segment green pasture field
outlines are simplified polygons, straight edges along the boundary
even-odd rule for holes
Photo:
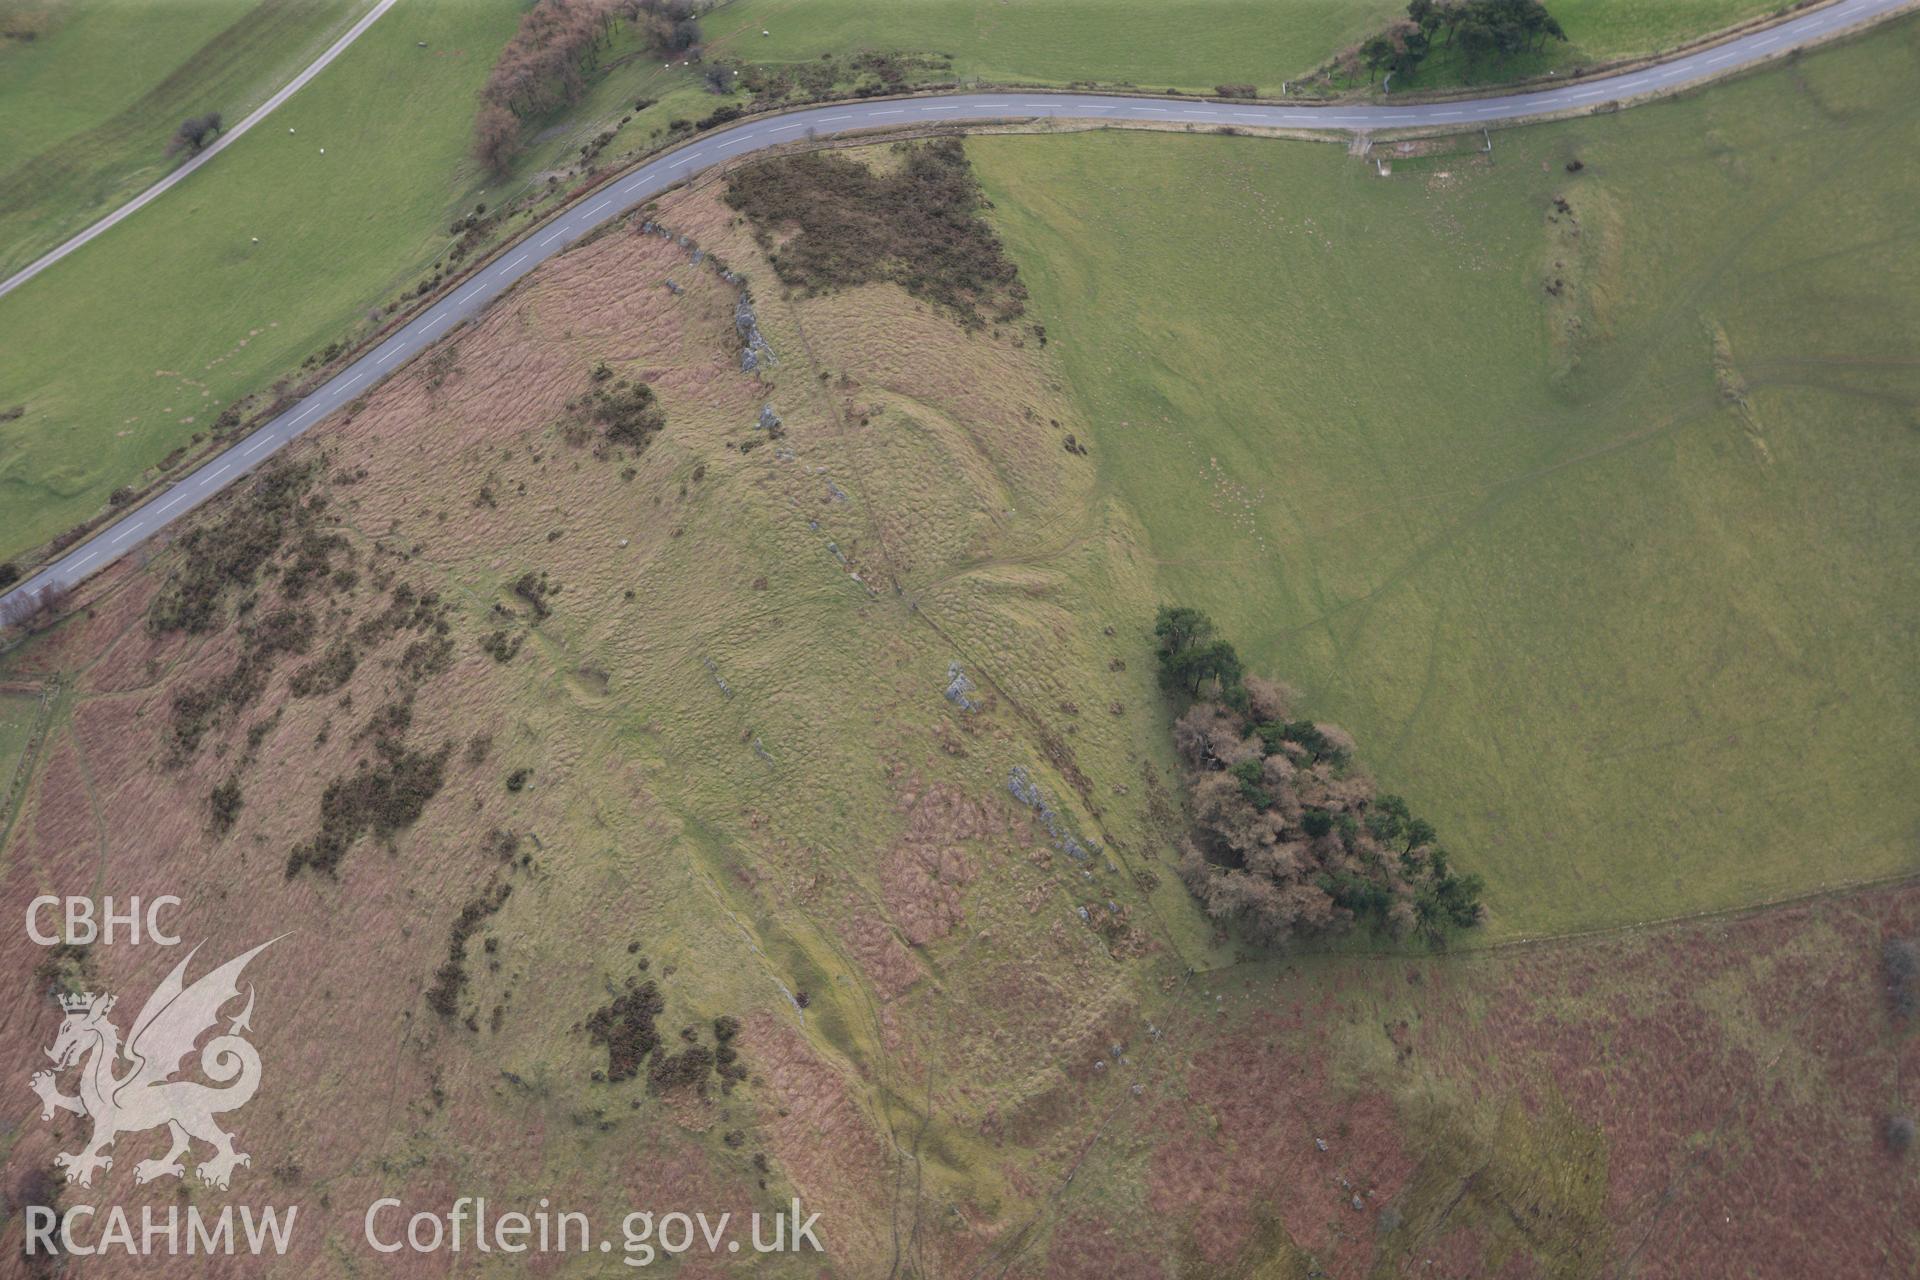
[[[2,0],[0,29],[18,32],[0,42],[0,222],[0,276],[18,268],[137,193],[180,162],[165,153],[165,143],[182,119],[217,109],[230,125],[258,106],[369,8],[369,0],[197,0],[193,3],[134,3],[127,0]]]
[[[1660,53],[1719,31],[1788,8],[1775,0],[1558,0],[1547,7],[1563,26],[1568,40],[1550,42],[1538,52],[1520,54],[1504,62],[1471,66],[1444,45],[1434,51],[1412,79],[1393,81],[1394,91],[1484,85],[1554,74],[1576,74],[1591,66]]]
[[[452,220],[474,206],[547,187],[547,177],[605,129],[614,134],[599,163],[659,144],[667,120],[701,118],[722,101],[699,86],[695,68],[661,66],[624,39],[584,102],[537,131],[511,176],[491,181],[467,156],[475,93],[521,11],[507,0],[423,0],[388,15],[256,135],[241,140],[204,174],[0,304],[0,411],[25,410],[0,425],[0,556],[18,555],[102,509],[114,488],[136,481],[211,422],[222,406],[265,389],[321,347],[370,325],[370,308],[390,302],[442,259]],[[884,22],[856,0],[829,0],[781,12],[756,2],[721,7],[705,19],[712,49],[725,56],[797,58],[864,47],[952,51],[963,75],[1065,82],[1092,77],[1207,88],[1222,80],[1268,81],[1305,69],[1398,10],[1371,0],[1323,0],[1313,3],[1202,5],[1212,19],[1195,24],[1192,9],[1134,4],[1125,21],[1080,0],[1036,11],[924,0],[890,9]],[[359,11],[337,0],[265,0],[218,29],[200,30],[172,17],[160,59],[129,53],[114,4],[98,1],[42,24],[43,37],[0,50],[23,75],[4,80],[14,93],[59,98],[67,117],[20,135],[15,174],[36,155],[70,156],[66,179],[0,185],[0,251],[24,260],[110,203],[113,165],[156,151],[182,104],[247,74],[266,92],[312,52],[308,48]],[[191,65],[162,82],[169,98],[54,93],[52,81],[96,85],[117,56],[124,65]],[[82,39],[99,22],[114,39]],[[123,171],[127,191],[140,184],[138,168]]]
[[[1404,792],[1489,885],[1490,938],[1570,931],[1747,904],[1916,870],[1920,809],[1913,726],[1920,721],[1920,563],[1920,252],[1920,172],[1896,159],[1920,144],[1920,24],[1908,21],[1849,45],[1668,104],[1496,135],[1492,164],[1462,138],[1450,153],[1397,161],[1389,179],[1337,147],[1116,132],[978,139],[969,144],[1057,355],[1092,423],[1101,480],[1146,526],[1162,598],[1210,609],[1249,662],[1297,685],[1314,713],[1352,728],[1386,789]]]
[[[718,53],[755,62],[792,63],[857,50],[931,52],[952,55],[955,74],[964,79],[1062,85],[1085,81],[1207,93],[1220,84],[1250,83],[1270,95],[1405,13],[1405,4],[1387,0],[1191,0],[1159,4],[1149,0],[1064,0],[1012,5],[984,0],[744,0],[720,8],[705,21]],[[1505,79],[1660,50],[1782,7],[1777,0],[1556,0],[1548,6],[1568,32],[1569,42],[1542,54],[1479,70],[1478,81]],[[1466,80],[1465,69],[1444,53],[1433,58],[1413,87],[1436,87]]]
[[[720,101],[694,86],[693,72],[629,57],[599,82],[574,112],[540,130],[512,175],[496,181],[469,156],[476,93],[519,18],[516,5],[465,0],[412,0],[385,16],[321,76],[200,174],[126,223],[0,301],[0,408],[24,407],[21,417],[0,424],[0,556],[18,554],[101,509],[113,488],[133,481],[209,425],[222,407],[295,371],[307,356],[348,332],[428,271],[452,243],[451,221],[476,205],[522,194],[643,94],[660,100],[619,133],[621,147],[645,143],[642,131],[675,115],[698,118]]]
[[[983,0],[767,0],[745,0],[719,9],[704,21],[713,42],[724,55],[759,62],[792,62],[860,50],[950,53],[961,78],[1055,84],[1085,80],[1209,91],[1222,82],[1252,82],[1278,90],[1280,80],[1313,68],[1335,50],[1368,34],[1404,8],[1387,0],[1220,0],[1168,4],[1144,0],[1062,0],[1012,5]]]

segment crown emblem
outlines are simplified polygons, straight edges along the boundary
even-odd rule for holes
[[[63,994],[58,997],[59,1002],[64,1011],[71,1013],[86,1012],[92,1005],[95,999],[94,992],[82,992],[75,994]]]

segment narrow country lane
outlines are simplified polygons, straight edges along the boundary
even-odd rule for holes
[[[305,397],[132,512],[77,544],[0,598],[0,609],[50,586],[70,589],[244,477],[308,428],[370,388],[461,321],[471,319],[536,267],[601,225],[708,167],[773,145],[810,137],[919,124],[1042,118],[1145,121],[1300,130],[1359,131],[1445,126],[1477,127],[1626,103],[1704,83],[1911,8],[1920,0],[1841,0],[1792,19],[1661,63],[1546,90],[1483,98],[1404,105],[1278,106],[1188,99],[1029,91],[963,94],[860,101],[767,115],[701,136],[640,166],[560,213]]]

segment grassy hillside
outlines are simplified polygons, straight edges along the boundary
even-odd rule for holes
[[[30,688],[0,688],[0,829],[4,829],[20,766],[24,761],[39,719],[43,700],[39,692]]]
[[[739,0],[718,10],[706,23],[722,53],[752,61],[794,63],[855,50],[933,52],[953,55],[955,74],[984,80],[1063,85],[1082,80],[1206,92],[1223,83],[1251,83],[1271,94],[1406,11],[1394,0],[1201,0],[1177,5],[1144,0],[1063,0],[1015,4],[975,0]],[[1499,75],[1510,77],[1658,50],[1781,7],[1775,0],[1556,0],[1548,6],[1568,32],[1569,44],[1507,65]],[[1420,78],[1422,87],[1458,81],[1460,70],[1438,56]]]
[[[1473,955],[1247,957],[1216,944],[1170,872],[1163,716],[1140,609],[1160,592],[1153,545],[1099,461],[1114,445],[1028,329],[971,332],[890,285],[788,298],[712,185],[663,201],[657,216],[709,256],[628,226],[580,247],[292,451],[316,499],[252,586],[230,589],[206,634],[155,628],[156,603],[237,535],[244,494],[196,518],[207,538],[102,576],[73,616],[0,660],[5,678],[60,675],[68,691],[0,860],[0,909],[16,913],[48,884],[165,885],[213,955],[291,931],[255,971],[272,1096],[238,1125],[259,1158],[246,1184],[316,1208],[285,1266],[327,1277],[363,1270],[357,1206],[390,1194],[427,1204],[452,1180],[505,1203],[549,1194],[606,1222],[633,1207],[765,1212],[797,1195],[821,1219],[834,1271],[877,1275],[901,1255],[918,1274],[1363,1276],[1435,1262],[1436,1274],[1605,1274],[1609,1262],[1790,1276],[1824,1260],[1863,1274],[1909,1269],[1911,1168],[1875,1142],[1883,1116],[1909,1106],[1912,1038],[1889,1034],[1873,959],[1880,937],[1920,921],[1912,887],[1724,921]],[[588,1024],[641,978],[657,984],[668,1051],[731,1016],[746,1080],[700,1093],[611,1078]],[[367,763],[446,745],[443,782],[412,824],[353,842],[329,874],[285,872],[289,851],[314,838],[329,785]],[[576,407],[599,363],[655,387],[667,424],[642,454],[599,440]],[[748,275],[777,364],[758,378],[739,372],[733,296],[713,257]],[[172,957],[113,946],[80,960],[86,983],[140,991]],[[1007,787],[1018,766],[1100,856],[1073,858]],[[70,1133],[26,1123],[0,1157],[11,1184],[43,1167]],[[1,1048],[5,1071],[30,1072],[59,1012],[35,1003]],[[175,727],[202,689],[237,696],[179,762]],[[258,642],[289,612],[312,626],[301,653],[264,652]],[[26,984],[47,955],[0,937],[0,966]],[[230,830],[214,830],[212,794],[231,780],[240,798]],[[357,660],[331,684],[306,683],[349,644]],[[768,1274],[818,1275],[819,1258],[769,1259]],[[171,1200],[167,1183],[113,1191],[143,1206]],[[970,711],[945,698],[956,663],[972,683]]]
[[[473,178],[463,173],[474,91],[515,20],[505,7],[438,3],[408,6],[377,23],[337,63],[285,106],[272,127],[249,135],[195,178],[94,244],[0,300],[0,342],[11,354],[0,377],[0,401],[27,407],[0,435],[0,493],[17,518],[7,521],[7,551],[33,545],[98,506],[112,486],[127,482],[213,419],[221,406],[289,371],[403,281],[424,254],[436,251]]]
[[[1555,0],[1547,6],[1566,32],[1566,41],[1550,41],[1539,51],[1519,53],[1501,63],[1488,60],[1474,68],[1443,41],[1412,77],[1396,77],[1391,88],[1396,92],[1491,84],[1552,74],[1576,74],[1595,65],[1658,53],[1729,27],[1784,10],[1788,6],[1773,0]]]
[[[238,1121],[257,1158],[242,1187],[309,1204],[288,1270],[326,1276],[366,1271],[357,1208],[383,1195],[441,1204],[446,1187],[591,1211],[818,1209],[836,1272],[1038,1276],[1391,1274],[1911,1272],[1913,1172],[1876,1135],[1911,1103],[1915,1038],[1889,1024],[1876,950],[1920,921],[1912,885],[1741,917],[1470,954],[1258,955],[1206,923],[1171,872],[1180,823],[1148,630],[1152,604],[1174,595],[1208,606],[1257,666],[1288,675],[1492,882],[1490,939],[1758,895],[1731,867],[1804,884],[1819,870],[1686,805],[1718,767],[1722,822],[1831,820],[1811,849],[1857,875],[1914,789],[1895,744],[1913,716],[1897,642],[1911,622],[1912,375],[1903,179],[1849,153],[1908,133],[1909,35],[1810,58],[1740,93],[1502,139],[1494,168],[1439,156],[1379,180],[1336,148],[1231,138],[1094,135],[969,140],[1032,292],[1022,319],[973,329],[894,284],[788,291],[716,176],[659,202],[660,235],[629,222],[576,247],[289,452],[304,486],[265,505],[251,486],[194,517],[192,538],[98,577],[67,618],[0,657],[0,678],[64,689],[0,860],[0,915],[61,884],[174,892],[213,956],[286,932],[257,970],[267,1094]],[[734,1017],[745,1078],[695,1089],[619,1077],[591,1028],[642,980],[656,983],[664,1050],[715,1045],[714,1020]],[[581,398],[637,377],[666,417],[643,451],[606,437]],[[122,945],[63,960],[96,989],[143,991],[173,957]],[[28,1122],[0,1152],[7,1186],[43,1169],[73,1133]],[[0,1069],[30,1075],[60,1013],[29,1001]],[[774,363],[742,373],[733,276],[744,273]],[[24,986],[63,972],[18,932],[0,935],[0,968]],[[1848,194],[1784,239],[1822,165],[1846,168]],[[349,782],[439,760],[422,804]],[[218,587],[205,631],[176,628],[183,583]],[[108,1185],[132,1212],[174,1201],[170,1182],[134,1188],[123,1165]],[[1615,732],[1651,762],[1626,778],[1591,746]],[[329,872],[288,860],[353,821]],[[1636,883],[1667,853],[1689,873],[1672,895]],[[1009,784],[1016,768],[1040,788],[1072,847]],[[819,1274],[811,1255],[767,1260],[768,1274]]]
[[[798,1193],[832,1206],[835,1257],[869,1275],[922,1215],[927,1271],[948,1271],[1021,1223],[1074,1159],[1069,1111],[1125,1094],[1119,1078],[1083,1079],[1112,1036],[1135,1034],[1145,986],[1205,935],[1170,881],[1155,881],[1129,798],[1107,857],[1072,859],[1006,791],[1011,769],[1026,769],[1078,831],[1109,844],[1086,768],[1141,785],[1128,741],[1154,721],[1138,633],[1048,642],[1068,604],[1026,590],[1057,564],[957,581],[977,554],[1018,559],[1075,513],[1091,474],[1050,437],[1025,437],[1022,414],[1071,416],[1036,347],[967,332],[889,287],[792,304],[764,285],[760,318],[780,361],[768,379],[740,372],[733,289],[712,255],[770,281],[765,262],[709,185],[661,214],[704,252],[626,227],[580,247],[294,451],[321,506],[279,507],[267,528],[294,530],[254,587],[231,588],[204,635],[154,626],[156,590],[234,545],[237,501],[207,514],[205,539],[103,580],[93,608],[4,659],[8,677],[66,673],[75,688],[0,864],[7,903],[110,855],[116,868],[155,867],[185,899],[250,904],[217,928],[224,942],[270,918],[299,938],[279,973],[327,968],[326,991],[279,1021],[271,1050],[292,1086],[250,1132],[297,1157],[303,1194],[346,1203],[383,1185],[426,1187],[450,1158],[474,1181],[617,1211],[636,1200],[746,1210]],[[666,994],[663,1034],[737,1016],[750,1083],[701,1100],[599,1078],[609,1059],[580,1026],[644,965]],[[327,874],[286,872],[290,852],[321,827],[324,789],[395,746],[430,754],[450,742],[441,786],[414,824],[356,842]],[[599,361],[656,389],[667,426],[643,453],[598,442],[572,409]],[[448,1014],[425,1004],[462,910],[504,884],[512,897],[480,916]],[[375,1089],[395,1111],[380,1120],[344,1060],[378,1046],[398,1059]],[[291,617],[296,652],[256,648],[253,621]],[[976,683],[980,710],[965,714],[942,697],[956,660]],[[240,800],[230,830],[212,829],[211,793],[232,778]],[[50,1155],[39,1129],[6,1151],[10,1174]],[[206,690],[221,696],[187,749],[178,728]],[[132,949],[97,955],[102,981],[131,981]],[[316,688],[302,672],[351,647],[343,674]],[[436,602],[383,622],[401,586]],[[3,963],[29,971],[40,957],[16,939]],[[784,421],[776,439],[754,425],[768,403]],[[920,1192],[894,1182],[912,1147]]]
[[[1388,786],[1407,793],[1490,880],[1496,935],[1574,929],[1722,907],[1913,869],[1920,810],[1911,743],[1920,687],[1906,654],[1920,611],[1920,576],[1910,552],[1920,534],[1920,384],[1912,170],[1877,158],[1920,140],[1920,112],[1901,90],[1920,56],[1920,26],[1910,21],[1868,41],[1677,103],[1497,136],[1493,164],[1470,151],[1398,162],[1389,180],[1334,148],[1112,133],[979,140],[971,147],[1073,391],[1091,420],[1102,485],[1145,525],[1159,596],[1209,607],[1259,668],[1296,682],[1319,712],[1352,728]]]
[[[1914,1037],[1889,1016],[1876,958],[1883,939],[1920,929],[1920,894],[1910,885],[1724,919],[1417,962],[1311,958],[1200,976],[1162,1011],[1168,1040],[1187,1051],[1126,1066],[1145,1085],[1138,1105],[1118,1111],[1050,1212],[1030,1275],[1076,1275],[1083,1261],[1175,1255],[1190,1274],[1347,1277],[1537,1275],[1584,1278],[1634,1274],[1779,1278],[1816,1273],[1908,1274],[1920,1256],[1920,1232],[1905,1207],[1920,1186],[1913,1159],[1881,1137],[1887,1117],[1915,1111]],[[1791,1161],[1755,1158],[1761,1151],[1792,1151]]]
[[[163,175],[177,160],[164,154],[165,143],[182,119],[217,109],[232,124],[268,97],[369,7],[370,0],[202,0],[189,4],[147,4],[116,0],[12,0],[0,5],[0,29],[34,33],[32,39],[0,37],[0,112],[9,122],[0,139],[0,275],[8,274]]]
[[[932,52],[953,54],[955,72],[962,77],[1059,84],[1083,80],[1205,90],[1223,82],[1243,81],[1272,86],[1319,63],[1333,50],[1359,38],[1405,7],[1388,0],[1215,0],[1183,5],[1141,0],[1061,0],[1009,5],[983,0],[807,0],[739,0],[716,11],[705,23],[724,54],[755,61],[793,62],[857,50]]]
[[[570,114],[536,125],[537,137],[505,179],[482,173],[468,156],[476,92],[521,15],[516,4],[423,0],[395,8],[274,117],[165,199],[0,301],[0,405],[25,407],[23,416],[0,424],[0,499],[11,516],[0,529],[0,558],[34,546],[102,508],[114,487],[136,480],[210,423],[222,407],[297,372],[304,358],[366,323],[369,308],[393,301],[431,271],[455,240],[448,225],[475,205],[569,189],[581,144],[610,127],[617,135],[601,158],[652,144],[669,118],[704,116],[718,101],[697,87],[692,72],[637,58],[629,30],[612,67]],[[631,110],[641,95],[658,101],[645,113]]]
[[[604,60],[609,70],[577,108],[541,126],[509,178],[491,181],[467,160],[474,93],[521,12],[515,4],[421,2],[386,17],[290,106],[284,120],[235,146],[208,173],[0,304],[0,341],[12,356],[0,370],[0,407],[27,412],[0,424],[0,495],[13,517],[0,532],[0,557],[18,554],[101,510],[115,487],[142,479],[235,399],[259,393],[431,273],[452,241],[446,226],[474,205],[567,188],[546,179],[582,162],[580,148],[608,133],[598,164],[657,145],[669,120],[697,120],[717,104],[690,69],[657,65],[628,38]],[[1109,9],[921,3],[889,8],[884,24],[853,0],[827,0],[794,9],[730,4],[705,19],[715,53],[749,59],[797,59],[867,48],[954,51],[959,74],[1061,82],[1098,77],[1206,89],[1226,78],[1271,86],[1387,17],[1395,7],[1359,0],[1291,5],[1278,19],[1266,5],[1220,6],[1214,20],[1195,24],[1187,11],[1141,4],[1115,22]],[[77,105],[68,130],[115,111],[66,143],[22,144],[17,176],[0,182],[0,231],[14,199],[20,228],[0,248],[26,256],[75,224],[120,155],[146,155],[180,115],[173,94],[204,95],[272,64],[275,49],[298,65],[290,32],[314,32],[322,12],[348,16],[344,0],[267,0],[208,38],[184,71],[132,104],[62,86],[103,82],[85,71],[120,52],[142,68],[165,61],[125,54],[119,10],[84,8],[45,22],[47,37],[0,52],[29,74],[2,81],[36,120],[43,97]],[[113,40],[80,42],[87,20],[113,26]],[[184,26],[162,30],[183,58],[191,39]],[[1612,17],[1615,33],[1640,29]]]

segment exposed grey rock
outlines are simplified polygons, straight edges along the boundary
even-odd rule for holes
[[[957,662],[950,662],[948,673],[948,682],[944,694],[947,700],[964,710],[969,712],[978,711],[979,705],[970,696],[977,688]]]
[[[1023,767],[1015,766],[1009,773],[1008,789],[1015,799],[1032,810],[1053,839],[1055,849],[1077,860],[1085,860],[1101,850],[1095,842],[1083,842],[1046,800],[1044,794]]]
[[[742,371],[751,371],[760,367],[763,362],[767,364],[777,363],[777,358],[758,329],[756,316],[750,294],[743,289],[736,304],[735,323],[737,332],[743,344],[742,359]]]

